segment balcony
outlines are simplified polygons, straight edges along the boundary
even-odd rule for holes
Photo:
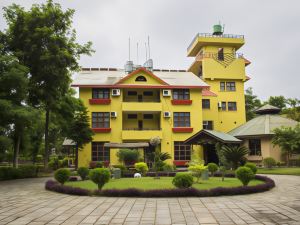
[[[160,137],[162,140],[162,130],[149,130],[145,129],[141,130],[135,129],[131,129],[127,130],[123,130],[122,133],[122,139],[125,140],[149,140],[154,137]]]
[[[151,112],[155,111],[158,112],[162,111],[162,103],[160,102],[123,102],[122,105],[122,110],[125,111],[146,111]]]
[[[210,33],[198,33],[193,39],[187,49],[188,55],[189,56],[196,56],[199,51],[203,46],[208,45],[218,45],[222,44],[224,46],[229,46],[236,47],[236,49],[240,48],[244,43],[244,35],[225,34],[219,35],[214,35]]]

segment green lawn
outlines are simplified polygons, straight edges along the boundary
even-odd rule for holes
[[[110,180],[104,187],[104,189],[119,189],[134,188],[147,190],[148,189],[166,189],[175,188],[172,182],[173,177],[162,177],[159,179],[155,179],[152,177],[144,177],[142,178],[123,178],[114,180],[114,179]],[[225,178],[224,182],[221,181],[221,178],[210,178],[209,180],[201,181],[201,183],[192,185],[194,188],[203,189],[209,189],[217,187],[234,187],[243,185],[238,179],[234,178]],[[85,181],[67,182],[66,184],[74,187],[78,187],[93,190],[98,188],[90,179]],[[258,180],[252,180],[249,185],[255,185],[263,183],[262,181]]]
[[[294,168],[274,168],[270,169],[264,168],[258,168],[257,174],[271,174],[288,175],[295,175],[300,176],[300,167],[296,167]]]

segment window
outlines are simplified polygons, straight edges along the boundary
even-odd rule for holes
[[[129,96],[136,96],[137,95],[137,91],[128,91],[127,94]]]
[[[210,109],[210,100],[208,99],[202,99],[202,108],[205,109]]]
[[[203,121],[203,129],[209,130],[213,130],[213,121]]]
[[[189,100],[190,98],[190,94],[189,89],[174,89],[173,92],[173,99],[176,100]]]
[[[237,109],[237,107],[236,102],[228,102],[228,111],[236,111]]]
[[[223,61],[224,61],[224,49],[223,48],[219,48],[218,51],[218,60]]]
[[[95,99],[109,99],[110,97],[110,90],[108,89],[93,88],[92,91],[92,98]]]
[[[186,145],[182,143],[184,142],[174,142],[174,159],[177,160],[190,160],[191,158],[191,145]]]
[[[103,146],[105,142],[92,142],[92,161],[110,161],[110,153],[109,148]]]
[[[249,139],[249,155],[256,155],[261,156],[261,140],[259,139]]]
[[[220,91],[225,91],[225,82],[220,82]]]
[[[135,81],[140,82],[146,82],[147,81],[145,77],[143,76],[138,76],[135,80]]]
[[[236,87],[235,82],[226,82],[226,91],[236,91]]]
[[[227,107],[226,106],[226,102],[222,102],[221,105],[221,109],[222,111],[226,111]]]
[[[188,112],[174,112],[174,127],[190,127],[190,113]]]
[[[110,126],[110,113],[108,112],[92,112],[92,128],[109,128]]]
[[[137,114],[128,114],[127,117],[129,119],[137,119]]]
[[[153,92],[151,91],[144,91],[143,94],[145,96],[153,96]]]
[[[146,119],[153,119],[153,114],[143,114],[143,118]]]

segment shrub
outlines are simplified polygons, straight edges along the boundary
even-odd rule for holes
[[[167,172],[171,172],[176,170],[176,166],[175,165],[165,164],[163,167],[163,171]]]
[[[89,174],[89,178],[96,184],[98,185],[98,189],[101,190],[104,185],[109,181],[111,175],[109,170],[105,168],[98,168],[90,170]]]
[[[180,172],[179,174],[178,172],[174,178],[173,177],[172,184],[178,188],[188,188],[192,186],[193,182],[193,176],[189,173]]]
[[[19,169],[11,167],[0,167],[0,180],[5,180],[16,179],[21,178],[21,174]]]
[[[239,167],[236,171],[236,177],[241,181],[244,186],[247,186],[249,182],[253,179],[254,179],[255,176],[251,169],[248,167]]]
[[[214,176],[214,174],[218,169],[218,165],[214,163],[208,163],[207,166],[208,170],[211,174],[211,176]]]
[[[147,164],[143,162],[138,162],[140,163],[135,163],[134,166],[136,170],[142,174],[143,174],[144,177],[145,175],[148,170],[149,170]]]
[[[257,171],[257,169],[256,164],[254,163],[247,162],[244,166],[250,168],[255,175]]]
[[[244,146],[230,146],[224,145],[221,150],[223,155],[227,161],[228,162],[230,163],[234,170],[235,169],[236,169],[241,162],[245,160],[245,156],[248,154],[249,150]]]
[[[92,161],[89,163],[89,167],[90,169],[101,168],[104,166],[103,162],[97,161]]]
[[[48,164],[48,167],[54,170],[56,170],[60,168],[61,166],[62,161],[57,158],[59,157],[54,157],[52,158],[51,158]]]
[[[38,173],[38,167],[35,165],[21,165],[19,168],[20,173],[20,177],[23,178],[30,178],[37,177]]]
[[[77,171],[78,175],[80,176],[82,180],[84,180],[88,177],[89,171],[90,170],[86,167],[79,167]]]
[[[65,157],[62,161],[61,159],[61,167],[69,167],[69,158]]]
[[[97,162],[96,163],[96,168],[103,168],[104,167],[104,163],[99,161]]]
[[[190,165],[188,168],[189,171],[191,171],[193,176],[197,178],[197,181],[196,182],[198,183],[203,171],[207,170],[207,166],[205,166],[202,164],[196,164],[194,165]]]
[[[268,158],[264,158],[263,162],[264,166],[270,169],[276,165],[276,163],[275,159],[271,157],[266,157]]]
[[[55,180],[62,184],[63,185],[67,180],[68,182],[71,173],[70,172],[68,169],[61,168],[61,169],[56,170],[54,174],[54,176]]]
[[[120,162],[124,162],[126,166],[127,165],[134,164],[138,159],[139,158],[139,154],[138,150],[128,149],[120,149],[117,153],[117,157],[118,157]]]

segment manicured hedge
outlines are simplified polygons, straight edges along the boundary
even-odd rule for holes
[[[0,180],[8,180],[15,179],[30,178],[37,177],[38,173],[38,167],[34,165],[22,165],[18,168],[10,167],[0,167]]]
[[[46,182],[45,188],[48,190],[57,192],[62,193],[76,195],[92,195],[114,197],[193,197],[191,196],[200,197],[205,197],[227,195],[241,195],[246,194],[257,193],[267,191],[275,187],[275,182],[271,179],[265,176],[256,175],[254,178],[265,182],[264,184],[260,184],[255,186],[244,186],[227,188],[223,187],[220,187],[207,190],[201,190],[193,188],[179,189],[165,189],[147,190],[143,190],[131,188],[127,189],[106,189],[102,190],[90,191],[84,189],[67,186],[62,186],[57,182],[50,180]]]

